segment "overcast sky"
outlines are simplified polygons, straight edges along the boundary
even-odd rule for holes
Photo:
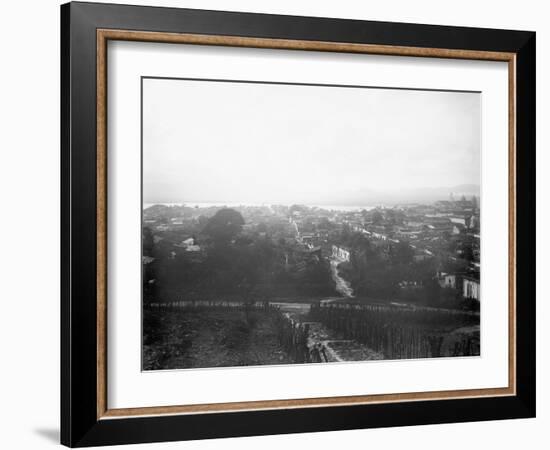
[[[480,183],[480,94],[424,91],[179,80],[143,79],[143,202],[208,202],[346,204],[372,204],[384,193],[409,192],[424,188],[437,188]]]

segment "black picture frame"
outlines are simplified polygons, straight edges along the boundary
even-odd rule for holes
[[[534,417],[536,408],[535,343],[535,33],[531,32],[259,14],[72,2],[61,7],[61,443],[71,447],[291,433]],[[516,54],[516,124],[515,133],[516,155],[516,395],[510,396],[364,404],[219,413],[146,416],[110,419],[98,418],[97,363],[98,359],[97,306],[97,215],[96,58],[98,29],[131,30],[365,44],[408,47],[510,52]]]

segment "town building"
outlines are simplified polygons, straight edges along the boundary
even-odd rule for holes
[[[439,272],[437,277],[439,285],[443,288],[456,288],[457,277],[456,274],[441,272]]]
[[[474,299],[480,301],[480,285],[479,276],[472,276],[468,275],[463,277],[463,297],[469,299]]]
[[[333,245],[332,248],[332,256],[337,259],[343,262],[349,262],[351,254],[350,255],[350,250],[344,247]]]

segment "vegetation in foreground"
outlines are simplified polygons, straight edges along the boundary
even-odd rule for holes
[[[276,316],[260,311],[245,311],[237,309],[183,309],[161,310],[143,309],[143,356],[142,367],[146,370],[222,367],[279,364],[288,364],[293,362],[284,350],[279,340]]]

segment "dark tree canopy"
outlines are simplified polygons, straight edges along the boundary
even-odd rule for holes
[[[401,241],[390,247],[390,258],[393,264],[410,264],[413,260],[414,252],[408,243]]]
[[[211,237],[215,242],[224,243],[230,242],[237,234],[239,234],[245,222],[241,214],[237,210],[227,208],[219,210],[212,218],[210,218],[203,229],[203,233]]]
[[[142,241],[143,255],[148,256],[152,256],[154,247],[154,241],[153,234],[150,228],[148,227],[144,227],[142,231]]]
[[[372,219],[373,223],[376,225],[382,224],[384,219],[380,211],[376,210],[373,212]]]

